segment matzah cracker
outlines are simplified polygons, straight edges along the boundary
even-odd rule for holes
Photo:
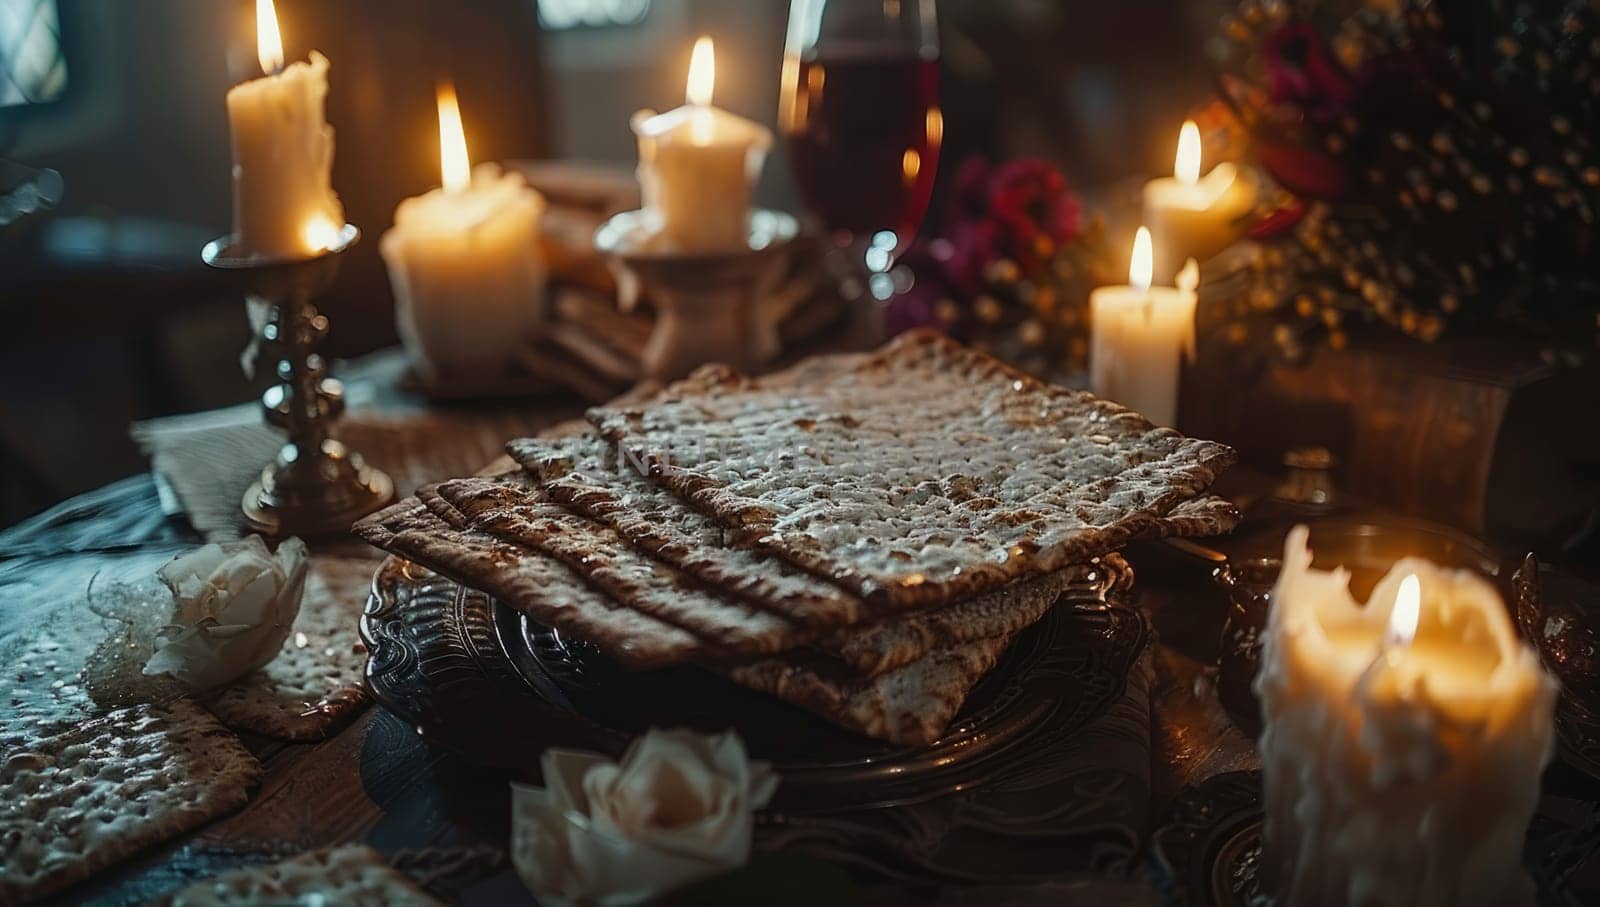
[[[367,846],[355,845],[314,851],[277,863],[232,871],[189,887],[156,902],[163,907],[218,907],[241,904],[322,905],[434,905],[444,903],[419,888],[407,875],[391,867],[380,853]]]
[[[638,547],[710,585],[807,625],[829,627],[856,623],[876,611],[855,594],[760,551],[727,545],[725,528],[714,519],[689,506],[624,463],[610,444],[592,434],[558,439],[518,439],[506,447],[552,498],[569,508],[608,525]],[[1140,532],[1141,537],[1200,536],[1225,533],[1235,527],[1240,516],[1232,504],[1215,496],[1186,500]],[[497,479],[504,483],[527,484],[513,475]],[[966,638],[982,638],[999,634],[985,631]]]
[[[924,745],[939,739],[975,684],[992,668],[1013,639],[1013,635],[932,651],[910,664],[868,680],[839,675],[822,665],[795,658],[770,659],[729,669],[726,674],[738,684],[780,698],[822,716],[839,725],[871,737],[906,746]]]
[[[593,523],[539,499],[538,492],[517,476],[492,478],[461,478],[425,488],[418,495],[439,516],[561,557],[571,568],[621,601],[720,644],[724,635],[750,623],[749,612],[724,596],[696,586],[695,580],[634,550],[608,529],[598,534]],[[820,633],[810,643],[868,678],[909,663],[932,649],[1011,634],[1039,619],[1071,582],[1080,582],[1097,567],[1092,563],[1018,581],[983,595],[940,608],[896,611],[869,623]],[[635,563],[626,582],[602,578],[620,563]],[[806,640],[805,635],[786,633],[781,651]],[[671,601],[668,609],[655,602],[663,597]],[[727,647],[748,654],[751,648]]]
[[[873,600],[901,607],[946,603],[993,589],[1019,576],[1049,572],[1121,546],[1182,501],[1198,496],[1233,459],[1232,449],[1156,427],[1135,412],[1083,392],[1051,387],[932,332],[911,332],[850,369],[811,385],[772,388],[722,367],[703,368],[647,405],[597,407],[587,415],[598,431],[651,469],[652,477],[765,549]]]
[[[726,545],[724,527],[620,462],[614,447],[599,437],[587,434],[554,440],[520,439],[507,444],[507,451],[538,479],[549,495],[566,506],[611,527],[641,549],[707,582],[809,626],[832,627],[857,623],[870,611],[862,597],[785,562],[754,550]]]
[[[91,650],[106,633],[98,621],[80,619],[77,609],[63,610],[41,626],[30,626],[29,632],[15,636],[0,654],[7,669],[0,672],[0,753],[30,748],[39,741],[92,717],[98,709],[85,690],[80,676],[86,652]]]
[[[0,903],[30,900],[60,890],[146,848],[243,806],[262,773],[260,765],[231,732],[192,702],[180,700],[164,706],[139,706],[117,711],[38,742],[32,749],[10,752],[0,767]]]
[[[474,528],[557,558],[596,588],[633,609],[682,628],[728,652],[739,654],[770,654],[795,647],[816,635],[801,625],[703,587],[669,565],[634,548],[612,529],[549,501],[535,488],[510,486],[490,480],[464,478],[429,487],[422,496],[428,501],[439,499],[465,517]]]
[[[448,522],[456,517],[470,522],[471,528],[557,556],[585,578],[623,603],[672,623],[737,653],[751,653],[755,646],[733,644],[732,633],[750,634],[756,624],[748,607],[696,584],[694,579],[633,549],[626,541],[609,529],[540,499],[538,491],[514,479],[460,479],[422,489],[418,497]],[[780,630],[760,642],[783,643],[767,652],[784,651],[810,640],[816,649],[841,661],[862,676],[873,676],[915,660],[932,649],[1013,633],[1037,620],[1076,576],[1095,567],[1081,566],[1042,577],[1026,579],[974,599],[939,608],[900,613],[871,623],[820,633],[801,631],[797,625],[779,622]]]
[[[1019,580],[992,592],[948,606],[911,611],[871,624],[839,630],[817,644],[818,649],[838,659],[869,678],[910,663],[928,653],[971,642],[1010,637],[1041,619],[1069,587],[1077,584],[1098,586],[1093,576],[1105,569],[1117,576],[1131,577],[1131,568],[1115,553],[1104,556],[1094,563],[1077,565],[1044,576]]]
[[[354,529],[365,541],[483,591],[544,624],[594,644],[620,664],[631,669],[647,669],[679,663],[695,658],[724,655],[687,631],[621,605],[587,585],[576,573],[555,559],[485,534],[450,526],[413,497],[358,522]]]
[[[731,661],[702,647],[686,646],[669,656],[675,661],[692,660],[745,686],[795,704],[859,733],[907,745],[935,740],[976,683],[1004,650],[1010,636],[927,652],[911,663],[873,678],[862,677],[838,660],[809,648],[751,661]],[[511,549],[520,553],[501,554],[496,573],[484,576],[483,590],[499,598],[503,594],[489,585],[521,590],[530,581],[547,600],[574,602],[583,609],[617,609],[615,603],[595,604],[598,594],[568,569],[548,557],[510,545],[484,533],[452,528],[413,499],[395,507],[404,513],[377,522],[388,524],[387,537],[367,524],[362,536],[380,546],[465,582],[472,582],[450,565],[481,565],[491,552]],[[608,651],[608,637],[568,629]],[[684,633],[676,627],[657,623],[653,634]],[[537,580],[516,579],[525,567],[540,574]],[[639,622],[652,621],[648,616],[619,609]],[[656,667],[668,661],[643,662],[644,667]],[[636,668],[641,660],[617,659]]]
[[[293,628],[274,660],[205,701],[208,709],[230,727],[292,741],[323,740],[358,714],[370,702],[362,684],[366,653],[356,629],[371,581],[374,564],[370,559],[319,557],[312,559],[303,600]]]

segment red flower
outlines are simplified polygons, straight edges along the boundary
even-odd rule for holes
[[[1328,122],[1346,114],[1357,95],[1354,80],[1333,56],[1319,33],[1308,22],[1290,22],[1264,38],[1263,55],[1271,102],[1292,104],[1313,121]]]
[[[1006,163],[994,171],[989,188],[989,210],[997,226],[1003,250],[1026,267],[1036,266],[1052,257],[1057,249],[1081,235],[1081,204],[1060,172],[1048,162],[1034,158],[1023,158]]]

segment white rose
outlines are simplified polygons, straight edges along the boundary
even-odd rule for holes
[[[146,676],[171,675],[195,693],[220,687],[264,666],[278,654],[298,613],[308,567],[307,547],[297,538],[283,540],[274,556],[257,535],[236,543],[210,544],[175,558],[162,567],[157,576],[173,594],[173,621],[159,632],[153,654],[142,670]]]
[[[769,803],[779,781],[765,762],[751,762],[739,737],[732,732],[711,736],[680,730],[653,730],[633,742],[619,764],[595,754],[552,749],[541,760],[545,789],[513,784],[512,859],[525,883],[542,901],[554,903],[636,904],[691,881],[735,869],[748,860],[753,830],[753,812]]]

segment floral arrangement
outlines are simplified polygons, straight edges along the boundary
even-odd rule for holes
[[[917,326],[933,326],[1035,374],[1047,376],[1083,368],[1087,349],[1087,296],[1092,287],[1122,281],[1106,250],[1103,224],[1085,216],[1082,203],[1058,168],[1032,157],[994,165],[977,157],[965,161],[957,171],[953,198],[932,239],[916,242],[901,259],[915,276],[911,289],[889,300],[886,325],[893,334]]]
[[[1253,289],[1233,297],[1228,317],[1237,325],[1270,313],[1279,345],[1291,352],[1317,335],[1342,346],[1352,324],[1381,323],[1428,342],[1453,329],[1526,332],[1559,344],[1592,348],[1600,334],[1600,154],[1600,8],[1581,0],[1529,0],[1449,4],[1417,0],[1362,2],[1244,0],[1223,23],[1218,80],[1225,108],[1209,111],[1214,127],[1238,140],[1228,156],[1251,158],[1288,193],[1285,203],[1254,232],[1262,242]]]

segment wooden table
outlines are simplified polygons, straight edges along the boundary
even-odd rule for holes
[[[257,737],[245,740],[266,766],[265,780],[245,809],[122,865],[67,893],[65,900],[132,904],[235,866],[346,842],[365,841],[388,855],[408,852],[426,862],[429,849],[445,848],[464,861],[463,884],[450,890],[463,903],[517,903],[531,900],[509,867],[492,865],[509,834],[506,779],[426,746],[407,725],[381,708],[372,707],[328,741],[300,746]],[[1235,729],[1218,705],[1209,680],[1224,604],[1201,570],[1158,547],[1129,552],[1160,638],[1152,730],[1153,828],[1179,791],[1219,773],[1256,767],[1253,745]],[[153,476],[137,476],[66,503],[39,518],[0,534],[0,644],[21,634],[97,571],[113,566],[153,565],[200,540],[183,522],[164,513]],[[930,892],[880,886],[818,861],[788,853],[758,856],[746,870],[698,892],[693,900],[745,901],[756,895],[796,903],[870,900],[874,903],[921,902]],[[1000,897],[1009,902],[1059,903],[1077,898],[1103,903],[1156,903],[1157,894],[1147,879],[1136,877],[1004,890],[945,893],[958,903]],[[1593,782],[1556,768],[1552,785],[1579,801],[1596,798]]]

